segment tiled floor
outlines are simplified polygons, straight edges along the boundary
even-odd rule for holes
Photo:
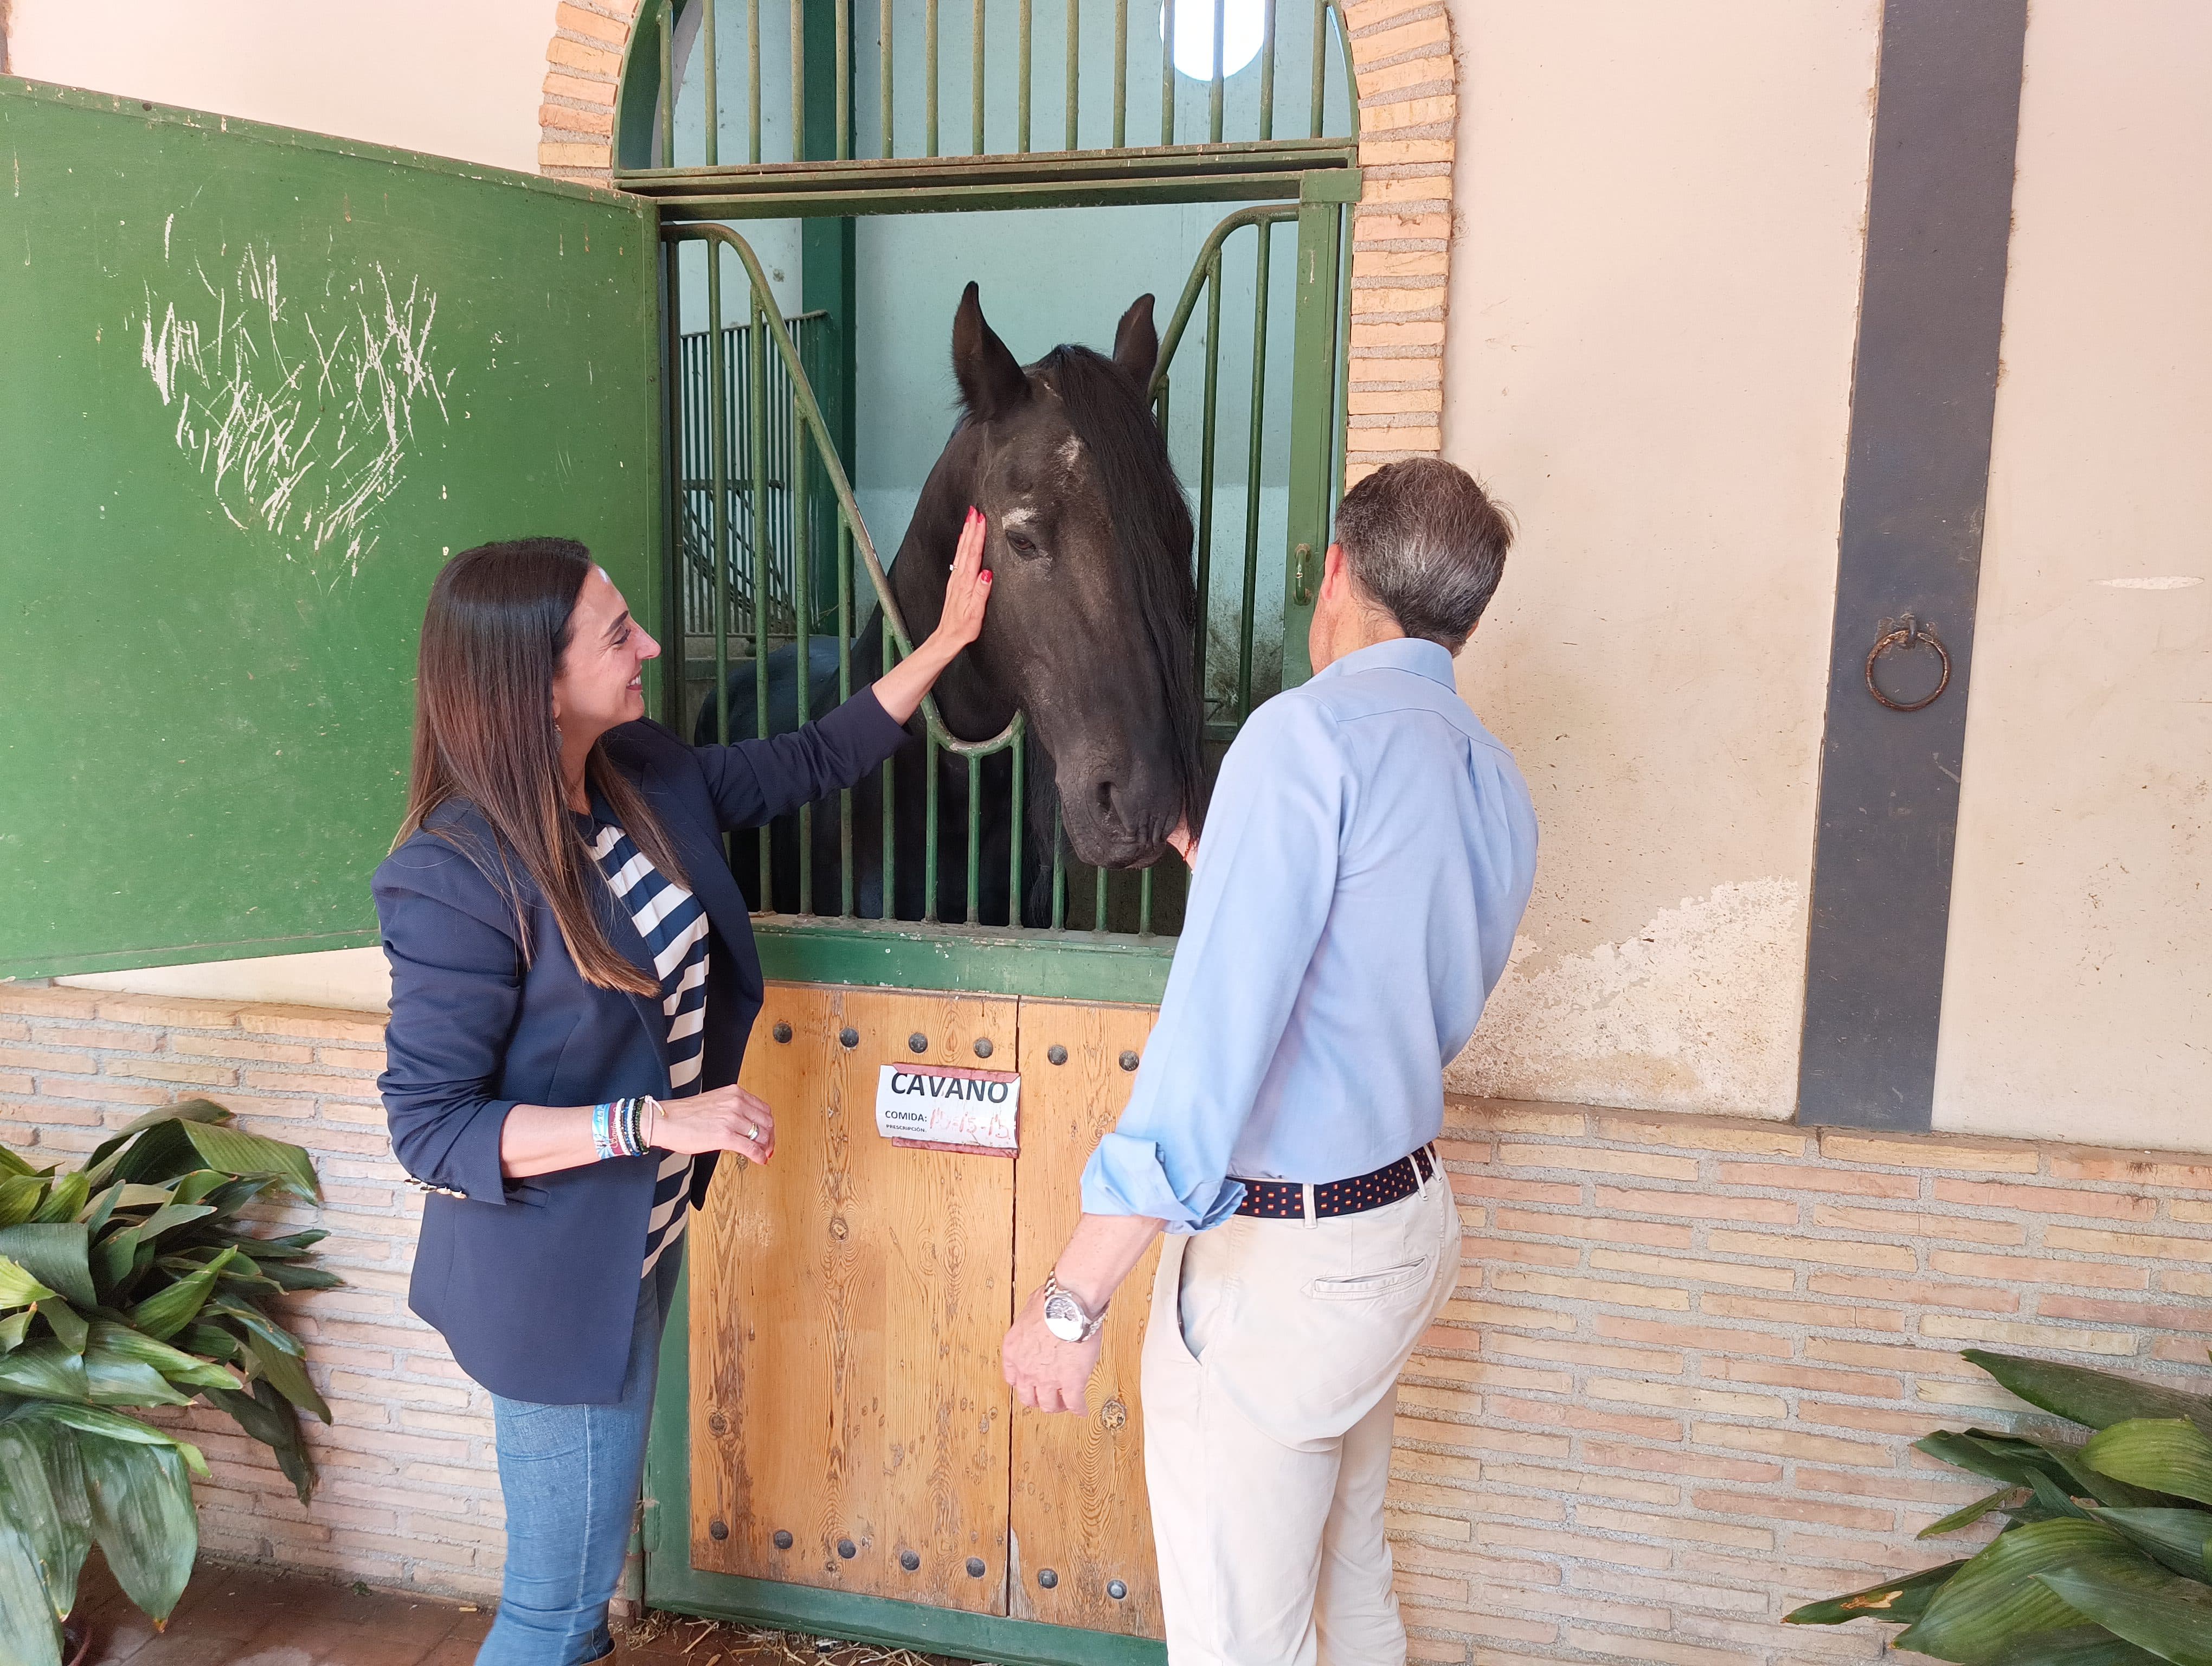
[[[471,1666],[490,1613],[452,1603],[354,1589],[314,1580],[202,1565],[167,1628],[160,1633],[119,1592],[96,1555],[86,1566],[77,1612],[90,1620],[95,1639],[88,1666]],[[668,1666],[779,1666],[799,1659],[834,1666],[954,1666],[912,1655],[853,1645],[820,1650],[811,1639],[790,1639],[655,1615],[639,1630],[640,1644],[617,1649],[617,1662]]]

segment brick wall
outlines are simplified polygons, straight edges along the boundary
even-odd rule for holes
[[[313,1154],[326,1201],[320,1210],[270,1211],[270,1218],[329,1230],[321,1256],[346,1287],[294,1300],[290,1322],[307,1343],[310,1372],[333,1409],[334,1426],[306,1422],[321,1478],[313,1505],[303,1509],[262,1447],[241,1435],[228,1417],[199,1407],[177,1420],[209,1456],[215,1480],[198,1488],[204,1547],[216,1557],[317,1570],[380,1584],[473,1597],[496,1593],[503,1536],[488,1397],[453,1366],[441,1339],[405,1310],[405,1292],[420,1208],[389,1151],[374,1079],[383,1066],[383,1019],[375,1014],[0,985],[0,1137],[36,1164],[73,1160],[147,1107],[201,1093],[232,1108],[246,1128],[301,1145]]]
[[[2002,1141],[1802,1131],[1775,1123],[1455,1100],[1445,1153],[1468,1231],[1462,1291],[1409,1368],[1401,1393],[1393,1524],[1416,1659],[1497,1666],[1554,1661],[1769,1666],[1873,1657],[1883,1633],[1784,1630],[1774,1622],[1792,1604],[1954,1554],[1911,1535],[1979,1489],[1911,1452],[1910,1441],[1942,1423],[2008,1426],[2025,1410],[1955,1355],[1978,1342],[2206,1386],[2212,1323],[2212,1159]],[[301,1511],[261,1451],[204,1413],[190,1415],[217,1470],[200,1497],[206,1544],[217,1554],[336,1572],[375,1583],[479,1596],[496,1590],[501,1521],[486,1402],[403,1304],[418,1207],[386,1151],[372,1080],[380,1065],[380,1021],[364,1014],[0,986],[0,1137],[36,1159],[74,1156],[146,1106],[198,1090],[314,1152],[325,1184],[326,1258],[349,1282],[294,1307],[337,1426],[309,1426],[325,1479],[313,1509]]]

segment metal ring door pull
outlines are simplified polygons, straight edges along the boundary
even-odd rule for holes
[[[1951,657],[1936,634],[1932,622],[1919,623],[1909,613],[1898,619],[1881,619],[1876,640],[1866,658],[1864,676],[1868,691],[1879,703],[1890,710],[1908,713],[1920,710],[1934,703],[1946,691],[1952,672]],[[1917,701],[1902,702],[1893,698],[1877,684],[1876,662],[1893,651],[1910,648],[1917,642],[1934,648],[1940,660],[1940,678],[1934,690]]]

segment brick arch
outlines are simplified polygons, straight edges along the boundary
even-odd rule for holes
[[[1345,6],[1359,97],[1364,199],[1355,212],[1346,483],[1399,457],[1437,454],[1441,447],[1443,350],[1452,228],[1451,182],[1455,139],[1457,76],[1449,15],[1440,0],[1353,0]],[[548,49],[541,118],[540,170],[548,175],[605,184],[611,180],[613,117],[618,79],[640,0],[560,0]]]

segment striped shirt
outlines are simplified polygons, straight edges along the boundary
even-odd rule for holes
[[[696,1093],[702,1058],[710,922],[691,891],[660,875],[620,826],[593,818],[586,833],[588,845],[615,897],[628,910],[653,959],[653,969],[661,980],[662,1006],[670,1020],[667,1040],[671,1098]],[[692,1158],[685,1153],[660,1153],[648,1219],[642,1272],[649,1276],[664,1252],[682,1237],[686,1225]]]

